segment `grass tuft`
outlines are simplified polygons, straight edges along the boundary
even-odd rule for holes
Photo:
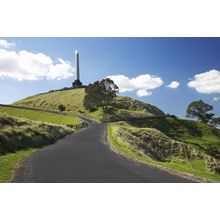
[[[11,179],[14,173],[16,167],[22,160],[35,151],[37,150],[32,148],[27,148],[29,149],[22,150],[18,152],[14,153],[10,153],[6,155],[2,156],[0,156],[0,183],[6,183],[10,182]]]

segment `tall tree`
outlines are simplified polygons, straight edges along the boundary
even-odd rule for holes
[[[118,91],[118,86],[114,84],[114,83],[111,79],[107,78],[100,81],[97,81],[92,84],[90,84],[86,87],[85,92],[84,103],[83,101],[84,106],[87,110],[92,111],[101,107],[106,114],[108,107],[112,102]]]
[[[192,118],[196,118],[200,121],[207,124],[208,123],[211,121],[214,115],[213,113],[209,113],[209,111],[213,110],[213,106],[210,105],[206,103],[201,100],[197,101],[194,101],[188,105],[186,113],[187,111],[186,117]]]

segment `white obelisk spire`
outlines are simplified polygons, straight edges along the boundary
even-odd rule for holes
[[[79,53],[76,49],[75,54],[75,62],[76,74],[77,80],[80,80],[80,76],[79,65]]]
[[[80,76],[79,63],[79,53],[76,49],[75,54],[75,69],[76,79],[72,84],[72,85],[74,88],[78,88],[82,87],[82,84],[80,80]]]

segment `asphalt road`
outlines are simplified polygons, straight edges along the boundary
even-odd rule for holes
[[[34,153],[26,159],[23,162],[17,170],[14,177],[13,182],[53,183],[76,183],[74,182],[83,183],[130,183],[135,182],[139,183],[144,182],[154,183],[161,182],[192,182],[189,180],[149,166],[131,161],[111,151],[106,141],[106,124],[95,124],[81,130],[60,140],[54,144],[45,147]]]

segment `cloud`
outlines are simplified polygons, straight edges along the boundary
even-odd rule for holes
[[[44,79],[51,80],[56,79],[58,80],[67,78],[72,77],[74,72],[74,68],[71,63],[60,58],[58,60],[56,63],[48,56],[42,53],[34,53],[24,50],[18,52],[5,50],[6,49],[0,49],[0,78],[10,78],[15,79],[19,81],[26,80],[39,80]]]
[[[220,93],[220,71],[214,69],[203,73],[198,74],[194,76],[193,80],[192,80],[188,83],[188,87],[193,88],[195,88],[197,92],[202,93],[208,93],[206,94],[215,93]]]
[[[139,90],[138,89],[137,94],[139,97],[148,96],[152,95],[152,92],[151,91],[143,90]]]
[[[130,78],[124,75],[111,75],[106,77],[109,78],[113,80],[115,84],[119,87],[119,91],[121,92],[132,91],[136,91],[137,95],[140,97],[144,96],[148,96],[152,94],[152,93],[150,90],[160,87],[163,83],[162,79],[159,77],[153,75],[147,74],[143,74],[145,75],[140,75],[136,77]]]
[[[8,42],[6,40],[0,39],[0,48],[7,48],[7,49],[15,46],[17,44]]]
[[[213,101],[220,101],[220,97],[215,97],[214,96]]]
[[[180,83],[176,81],[172,81],[169,85],[167,85],[168,88],[175,89],[179,87],[180,85]]]

